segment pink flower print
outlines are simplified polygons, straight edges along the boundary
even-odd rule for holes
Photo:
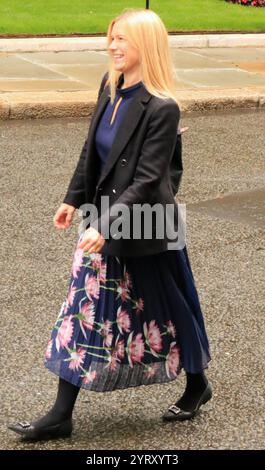
[[[91,256],[91,267],[96,270],[99,281],[100,282],[105,283],[106,281],[106,271],[107,267],[105,262],[103,262],[102,257],[102,255],[98,253],[93,253],[89,256]]]
[[[68,316],[64,318],[60,327],[58,331],[58,333],[56,337],[56,348],[58,352],[61,346],[63,348],[67,347],[71,340],[72,339],[73,331],[72,315]]]
[[[175,377],[177,376],[180,360],[180,356],[179,349],[176,345],[176,342],[174,342],[170,344],[170,350],[166,358],[166,364],[165,362],[166,372],[168,377],[171,378],[170,375],[172,375]]]
[[[107,319],[101,327],[99,331],[103,339],[104,344],[108,347],[110,347],[112,343],[113,337],[111,326],[111,322],[108,320]]]
[[[80,271],[82,262],[83,260],[83,249],[79,248],[77,248],[74,253],[74,256],[72,269],[73,277],[76,278],[77,278],[78,272]]]
[[[109,354],[108,359],[108,363],[107,367],[108,367],[112,370],[116,370],[118,361],[118,359],[116,355],[117,354]]]
[[[64,305],[63,312],[65,315],[69,307],[73,305],[73,303],[77,288],[75,287],[73,287],[73,282],[71,286],[69,289],[68,295],[66,300],[63,305]]]
[[[93,253],[90,255],[91,261],[91,267],[94,269],[99,270],[101,266],[102,255],[98,253]]]
[[[124,341],[125,340],[119,339],[119,334],[118,336],[113,349],[113,353],[116,355],[119,360],[124,358],[125,354],[125,350]]]
[[[144,373],[145,374],[147,378],[153,378],[156,373],[158,369],[158,364],[156,363],[149,365]]]
[[[73,304],[74,299],[77,289],[77,288],[73,286],[73,282],[69,290],[67,300],[67,305],[68,303],[67,307],[68,309],[68,305],[72,306]]]
[[[68,306],[67,305],[67,301],[63,301],[63,302],[60,309],[56,322],[58,321],[65,312],[66,311]]]
[[[83,317],[81,321],[82,324],[86,329],[93,330],[95,315],[95,310],[94,303],[91,301],[92,302],[88,302],[82,306],[81,311],[82,317]]]
[[[83,384],[87,384],[93,381],[93,379],[94,381],[97,375],[97,373],[94,369],[94,371],[90,371],[90,369],[87,371],[86,371],[84,375],[81,375],[83,383]]]
[[[149,327],[148,329],[146,323],[144,323],[144,333],[148,344],[153,355],[157,357],[159,356],[156,354],[162,350],[162,339],[161,334],[159,328],[156,323],[154,319],[149,323]]]
[[[176,336],[176,331],[175,327],[172,322],[171,320],[170,320],[166,322],[167,330],[167,331],[174,339]]]
[[[125,347],[124,342],[123,340],[119,340],[121,341],[117,341],[119,342],[115,344],[117,357],[120,359],[123,359],[125,355]]]
[[[91,275],[88,273],[85,277],[85,289],[87,297],[91,300],[92,300],[92,296],[93,297],[97,299],[99,298],[99,290],[100,288],[99,283],[96,276]]]
[[[132,288],[132,282],[129,274],[126,270],[124,273],[124,281],[127,288],[130,289]]]
[[[50,359],[51,358],[51,354],[52,350],[53,341],[51,338],[48,343],[48,344],[45,355],[46,359]]]
[[[122,280],[117,288],[117,292],[118,294],[117,298],[121,297],[122,301],[125,302],[128,298],[129,300],[130,296],[128,288],[126,282]]]
[[[137,362],[140,363],[144,355],[144,343],[142,337],[142,333],[138,333],[134,339],[132,338],[133,336],[133,332],[131,332],[129,336],[127,345],[128,351],[128,360],[131,367],[134,365],[132,364]]]
[[[115,370],[117,367],[118,362],[120,362],[120,360],[124,358],[125,352],[124,340],[119,340],[119,334],[113,347],[112,346],[111,354],[109,354],[108,361],[109,362],[108,367],[110,367],[110,369]]]
[[[102,262],[99,273],[99,282],[104,283],[106,283],[107,267],[107,266],[105,262]]]
[[[77,350],[71,351],[70,355],[69,368],[69,369],[73,370],[77,370],[83,363],[85,358],[86,352],[86,350],[82,348],[78,348]]]
[[[64,304],[63,312],[65,315],[67,311],[69,306],[68,300],[66,298],[66,302],[65,300]]]
[[[134,307],[132,308],[136,308],[136,314],[138,314],[142,311],[144,310],[144,302],[142,298],[139,298],[136,302]]]
[[[120,305],[117,311],[117,325],[119,330],[122,335],[123,332],[129,333],[130,331],[131,321],[129,316],[126,310],[122,310]]]

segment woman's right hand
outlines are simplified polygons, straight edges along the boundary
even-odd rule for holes
[[[74,213],[76,209],[75,207],[65,203],[63,203],[58,209],[53,219],[53,222],[56,228],[60,229],[64,229],[68,228],[71,224],[73,219]]]

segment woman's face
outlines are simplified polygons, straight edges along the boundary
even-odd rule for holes
[[[129,43],[126,36],[123,28],[122,21],[118,21],[113,25],[111,37],[112,41],[109,47],[109,53],[113,61],[114,66],[115,70],[119,71],[123,73],[130,71],[136,71],[138,68],[140,71],[140,55],[137,49]]]

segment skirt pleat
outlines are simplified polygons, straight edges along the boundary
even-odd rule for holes
[[[182,368],[191,373],[197,373],[208,367],[210,359],[209,345],[197,291],[189,260],[186,246],[181,250],[166,251],[153,255],[134,258],[101,254],[90,254],[76,247],[74,253],[68,291],[61,307],[47,346],[45,357],[45,366],[53,373],[77,386],[94,391],[109,391],[150,384],[168,382],[176,379]]]

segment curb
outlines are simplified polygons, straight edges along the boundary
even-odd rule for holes
[[[4,93],[0,94],[0,120],[17,119],[31,119],[73,117],[84,117],[91,116],[94,110],[97,97],[97,93],[89,91],[75,92],[44,92],[40,94],[30,92],[25,94],[20,92],[8,93]],[[179,104],[182,113],[203,113],[215,110],[248,109],[265,109],[265,86],[263,89],[254,91],[250,88],[240,89],[212,90],[208,91],[196,90],[183,90],[179,92]]]
[[[88,37],[34,38],[14,38],[6,39],[0,38],[0,52],[56,52],[79,51],[106,51],[107,47],[106,37],[101,37]],[[181,48],[185,47],[189,48],[232,47],[265,47],[265,34],[255,34],[250,33],[242,34],[227,34],[200,34],[190,35],[186,34],[180,35],[169,35],[169,39],[170,47],[175,48]]]
[[[24,93],[20,92],[4,93],[0,94],[0,120],[17,119],[15,120],[28,119],[58,118],[60,117],[83,117],[92,115],[94,110],[97,97],[97,93],[89,91],[79,91],[75,92],[44,92],[40,93],[32,92]]]

